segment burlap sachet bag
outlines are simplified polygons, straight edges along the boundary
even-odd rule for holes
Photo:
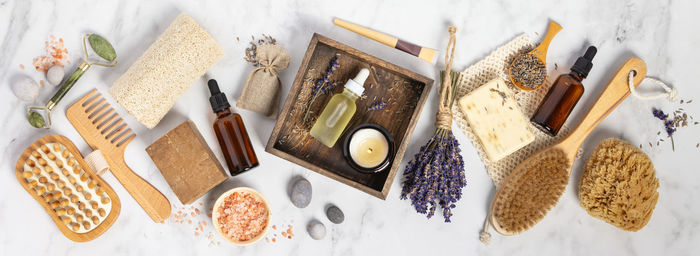
[[[282,85],[277,72],[287,68],[290,61],[290,57],[282,46],[275,44],[264,44],[257,47],[256,56],[258,61],[257,68],[251,72],[247,79],[245,86],[236,104],[238,108],[250,110],[274,119],[278,117]]]
[[[521,35],[492,52],[485,58],[462,71],[455,92],[458,99],[493,79],[497,77],[510,82],[507,69],[514,58],[519,54],[530,51],[534,46],[527,35]],[[530,128],[535,134],[535,141],[498,161],[492,163],[488,158],[479,139],[472,131],[464,115],[456,103],[452,110],[454,118],[458,126],[471,140],[487,170],[488,174],[497,187],[518,164],[534,153],[564,138],[569,132],[569,128],[565,125],[561,129],[556,137],[552,137],[542,132],[531,124]],[[532,115],[551,86],[548,80],[540,89],[530,92],[521,91],[508,82],[508,84],[523,114],[528,118]]]

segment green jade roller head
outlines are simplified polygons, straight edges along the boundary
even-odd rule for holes
[[[49,100],[45,106],[41,107],[29,107],[27,110],[27,115],[29,123],[34,127],[47,129],[51,127],[51,123],[50,112],[73,86],[82,75],[93,65],[97,65],[107,67],[111,67],[117,64],[116,58],[117,56],[113,46],[104,38],[96,34],[85,34],[83,37],[84,58],[81,64],[79,64],[75,71],[64,81],[59,89],[53,97]],[[102,59],[107,61],[107,63],[96,61],[91,62],[89,59],[86,38],[89,43],[93,51]]]

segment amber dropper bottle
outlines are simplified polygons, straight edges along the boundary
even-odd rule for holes
[[[230,107],[225,94],[220,91],[216,80],[210,79],[208,82],[208,87],[211,93],[210,102],[213,112],[218,116],[213,125],[213,127],[231,175],[234,176],[258,166],[259,163],[240,115],[231,111]]]
[[[590,45],[583,57],[579,57],[571,69],[571,73],[561,75],[557,78],[533,115],[531,121],[534,125],[544,132],[552,136],[556,136],[567,119],[584,92],[584,88],[581,82],[588,74],[592,67],[592,60],[597,52],[596,47]]]

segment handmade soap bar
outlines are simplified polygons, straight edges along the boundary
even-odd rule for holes
[[[535,139],[534,135],[530,129],[528,121],[521,112],[511,92],[502,79],[494,79],[471,92],[463,97],[459,101],[459,107],[465,115],[470,127],[480,140],[485,152],[490,160],[495,162],[514,152],[530,143]]]
[[[146,148],[146,150],[182,204],[190,204],[213,188],[215,186],[227,179],[228,176],[212,151],[192,121],[187,121],[182,123]]]

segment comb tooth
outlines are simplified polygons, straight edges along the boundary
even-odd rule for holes
[[[119,123],[121,119],[115,113],[114,117],[118,119],[111,121],[106,122],[104,127],[102,128],[101,129],[101,134],[105,134],[108,130],[112,129],[114,126],[115,125]],[[112,119],[114,118],[109,118]]]
[[[109,142],[115,144],[113,143],[117,142],[123,138],[123,137],[131,132],[131,130],[129,127],[128,129],[120,133]],[[126,124],[123,126],[126,127]],[[122,130],[121,128],[120,130]]]
[[[81,104],[81,106],[85,107],[84,106],[88,103],[87,102],[92,99],[92,95],[96,92],[97,92],[97,89],[94,89],[91,91],[81,99],[85,99],[84,100]]]
[[[133,139],[134,137],[135,139],[136,134],[132,133],[131,134],[131,135],[125,139],[121,141],[118,144],[117,142],[117,147],[125,146],[126,145],[132,141]]]
[[[111,122],[114,118],[118,116],[117,113],[113,113],[105,120],[97,126],[97,128],[98,130],[103,128],[103,127]]]
[[[115,109],[109,108],[108,107],[107,111],[106,111],[100,115],[99,114],[95,120],[93,120],[93,125],[96,124],[102,119],[106,117],[111,114],[114,110]]]
[[[88,105],[90,106],[85,109],[85,113],[89,114],[94,111],[97,107],[103,103],[104,103],[105,99],[106,98],[101,98],[96,102]]]
[[[88,97],[85,102],[83,102],[81,106],[83,106],[83,107],[87,106],[93,102],[95,100],[102,98],[100,93],[98,93],[93,97]],[[90,96],[92,94],[91,92]]]
[[[109,132],[105,138],[105,139],[109,139],[114,136],[116,135],[125,129],[127,125],[126,126],[126,123],[116,126],[115,127],[111,132]],[[121,119],[120,120],[121,122]]]
[[[111,131],[115,129],[121,123],[122,119],[120,118],[110,124],[105,127],[101,132],[103,135],[107,134],[108,136],[109,132],[107,131]]]
[[[101,112],[109,107],[109,105],[108,103],[104,103],[95,109],[95,111],[88,115],[88,119],[92,119],[98,117],[101,113]]]

